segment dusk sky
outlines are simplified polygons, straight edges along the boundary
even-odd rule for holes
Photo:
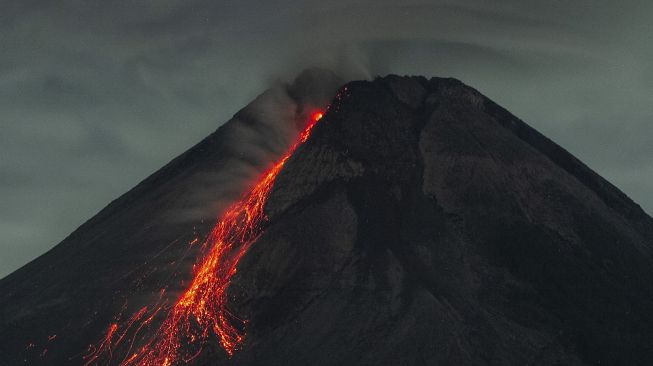
[[[0,278],[53,247],[110,202],[220,126],[276,80],[290,80],[305,67],[327,67],[347,77],[367,78],[390,73],[458,78],[483,93],[574,154],[640,204],[651,215],[653,209],[653,2],[587,0],[575,1],[412,1],[217,1],[167,0],[135,1],[22,1],[0,4],[0,252]]]

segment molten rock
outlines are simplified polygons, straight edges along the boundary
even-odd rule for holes
[[[524,365],[645,364],[653,358],[653,220],[629,198],[561,148],[471,88],[453,79],[390,76],[369,82],[348,82],[305,140],[283,164],[264,203],[265,223],[240,260],[224,295],[229,316],[245,322],[232,324],[244,337],[231,358],[220,345],[220,338],[209,333],[206,343],[188,363],[196,365]],[[220,211],[220,205],[209,205],[171,224],[169,217],[183,208],[188,212],[198,204],[192,196],[201,177],[215,177],[198,185],[227,201],[237,198],[222,187],[224,176],[238,170],[237,155],[229,137],[244,120],[267,131],[274,128],[251,117],[259,100],[214,134],[106,208],[51,251],[0,282],[0,359],[9,364],[84,364],[90,343],[95,351],[111,328],[111,355],[91,360],[99,364],[121,364],[155,335],[170,309],[192,282],[192,265],[203,251],[192,241],[207,234],[215,222],[202,213]],[[286,106],[279,118],[294,134],[278,134],[287,147],[299,138],[295,128],[326,105],[325,95],[336,95],[338,78],[308,73],[286,91],[269,92],[262,97],[270,105]],[[235,181],[243,187],[283,154],[284,149],[271,147],[248,160],[256,173]],[[138,316],[139,331],[119,332],[144,306],[148,309]],[[310,89],[316,79],[329,87]],[[186,359],[174,359],[170,364],[184,364]]]

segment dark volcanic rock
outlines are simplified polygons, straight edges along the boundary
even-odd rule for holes
[[[369,82],[350,82],[340,93],[308,140],[286,163],[266,204],[270,224],[244,257],[230,288],[232,312],[248,320],[245,346],[230,360],[218,349],[197,359],[197,365],[533,365],[648,364],[653,358],[653,221],[630,199],[567,152],[471,88],[453,79],[390,76]],[[133,307],[148,302],[163,284],[183,278],[183,270],[166,266],[186,254],[186,248],[165,249],[173,239],[186,240],[192,225],[200,226],[198,219],[167,225],[159,223],[168,210],[182,208],[194,189],[193,174],[212,172],[223,174],[230,155],[223,128],[101,212],[52,251],[0,282],[0,355],[10,364],[19,364],[27,356],[33,364],[78,364],[84,347],[95,340],[125,299]],[[304,74],[286,96],[300,106],[320,105],[328,92],[304,90],[325,77],[332,93],[338,82],[324,75]],[[23,350],[30,341],[44,343],[50,333],[58,333],[45,358]],[[136,287],[127,286],[136,278],[150,278]],[[236,115],[244,122],[253,114],[244,111]],[[302,115],[301,107],[288,115]]]
[[[392,76],[370,82],[352,82],[317,127],[306,145],[296,152],[280,175],[267,205],[273,222],[242,263],[231,290],[242,300],[233,306],[251,322],[247,347],[233,359],[235,365],[369,365],[482,364],[499,365],[644,364],[653,359],[653,303],[652,220],[633,202],[575,158],[476,91],[453,79],[403,78]]]
[[[192,272],[197,246],[189,247],[188,243],[195,238],[202,237],[213,224],[217,215],[233,200],[296,139],[298,124],[312,108],[326,106],[342,83],[333,73],[319,70],[306,70],[291,85],[278,85],[263,93],[216,131],[116,200],[80,227],[53,249],[0,281],[0,365],[80,365],[89,345],[97,343],[117,316],[124,320],[143,306],[156,304],[161,289],[167,290],[163,300],[174,301],[187,284]]]

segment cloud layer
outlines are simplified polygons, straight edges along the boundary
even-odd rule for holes
[[[212,1],[168,0],[103,2],[66,0],[60,1],[23,1],[3,5],[0,19],[0,145],[0,278],[50,248],[113,199],[218,127],[278,78],[289,80],[307,66],[331,67],[352,78],[390,73],[456,77],[476,88],[578,156],[640,203],[650,214],[653,210],[653,49],[653,6],[650,2],[576,1],[413,1]]]

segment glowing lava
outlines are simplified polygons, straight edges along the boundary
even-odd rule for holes
[[[311,119],[315,121],[317,121],[322,118],[323,114],[323,113],[319,111],[316,111],[311,114]]]
[[[285,163],[299,145],[306,141],[313,126],[323,115],[321,111],[315,111],[309,115],[309,120],[297,140],[275,164],[261,175],[257,183],[239,200],[230,206],[212,229],[204,242],[205,253],[194,266],[194,276],[191,283],[172,307],[154,335],[136,349],[132,349],[136,335],[142,327],[149,324],[163,306],[155,306],[150,316],[144,319],[146,308],[142,309],[127,322],[126,329],[121,330],[117,324],[111,324],[104,337],[96,346],[92,346],[84,359],[87,365],[97,363],[102,358],[108,365],[112,360],[112,351],[117,348],[131,329],[136,327],[136,334],[132,335],[129,349],[119,365],[157,366],[189,363],[201,353],[202,347],[211,337],[215,337],[229,356],[242,344],[244,337],[243,329],[246,321],[239,319],[228,311],[226,292],[231,278],[235,273],[239,261],[262,231],[267,219],[264,212],[264,206],[276,178]],[[140,324],[134,325],[139,320]]]

